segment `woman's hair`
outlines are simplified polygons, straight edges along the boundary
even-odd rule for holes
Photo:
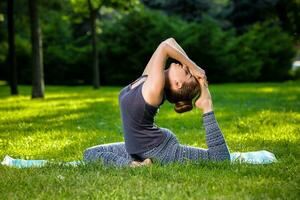
[[[184,82],[182,86],[179,90],[175,91],[170,89],[171,88],[165,88],[165,92],[166,98],[170,103],[174,103],[175,104],[174,109],[177,113],[181,113],[189,111],[193,109],[193,105],[192,100],[198,95],[200,95],[201,91],[198,83],[194,76],[189,82]]]

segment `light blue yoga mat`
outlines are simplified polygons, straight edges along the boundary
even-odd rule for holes
[[[38,167],[42,167],[49,163],[54,163],[54,162],[53,162],[46,160],[29,160],[19,159],[15,159],[7,155],[6,155],[1,163],[2,165],[14,167],[21,168]],[[79,161],[74,161],[70,162],[56,162],[55,163],[60,164],[66,166],[77,166],[81,164],[83,164],[83,162]]]
[[[277,160],[274,154],[265,150],[260,150],[262,151],[244,152],[235,152],[230,154],[230,159],[232,163],[240,163],[259,164],[267,164],[275,162],[277,162]],[[50,161],[44,160],[33,160],[15,159],[7,155],[5,157],[1,163],[3,165],[20,168],[39,167],[45,166],[47,163],[51,163]],[[77,166],[85,163],[81,161],[75,161],[71,162],[66,162],[58,163],[67,166]]]

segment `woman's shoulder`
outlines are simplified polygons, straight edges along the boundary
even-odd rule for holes
[[[139,86],[144,82],[145,82],[148,76],[149,75],[143,75],[141,76],[131,83],[129,84],[129,88],[132,89],[137,88],[135,87]]]

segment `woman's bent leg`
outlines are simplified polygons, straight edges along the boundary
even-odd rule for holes
[[[228,160],[230,159],[230,155],[226,142],[217,122],[213,111],[203,114],[203,123],[205,128],[206,134],[206,141],[208,148],[208,153],[209,159],[217,161]]]
[[[203,113],[203,124],[205,128],[206,134],[206,141],[208,148],[207,150],[202,149],[198,148],[191,148],[184,146],[180,145],[179,148],[188,152],[182,155],[188,155],[187,157],[191,159],[195,159],[198,155],[199,158],[212,160],[216,161],[229,160],[230,158],[230,154],[223,135],[216,120],[213,110],[213,106],[211,96],[205,79],[198,79],[201,89],[201,95],[199,99],[195,103],[196,107],[202,109]]]
[[[156,160],[162,164],[166,164],[174,162],[178,162],[182,163],[188,161],[210,160],[217,161],[229,160],[230,156],[229,151],[222,133],[217,122],[213,111],[203,114],[203,124],[205,128],[206,134],[206,142],[209,149],[200,148],[179,144],[174,134],[170,130],[165,129],[168,136],[165,141],[160,145],[152,150],[148,151],[145,155],[146,157],[150,157]]]
[[[192,161],[203,160],[209,160],[218,161],[229,160],[230,158],[230,154],[223,135],[216,120],[215,116],[213,111],[203,114],[203,124],[205,128],[206,134],[206,141],[208,148],[208,149],[193,147],[179,144],[177,152],[177,157],[176,159],[180,162],[184,162],[188,160],[194,160]]]
[[[126,151],[124,142],[116,142],[118,143],[113,143],[100,145],[92,147],[89,148],[84,151],[84,155],[83,157],[84,161],[89,162],[100,160],[102,161],[104,165],[112,165],[120,167],[125,166],[129,166],[133,160],[130,156]]]
[[[201,95],[199,99],[195,103],[196,107],[202,109],[203,113],[203,124],[205,128],[206,134],[206,141],[208,149],[197,148],[179,144],[176,138],[173,134],[167,134],[166,142],[165,142],[146,153],[151,157],[157,158],[162,164],[174,162],[183,162],[189,160],[195,160],[193,161],[202,160],[212,160],[216,161],[229,160],[230,156],[229,151],[222,133],[216,120],[213,110],[212,102],[210,93],[208,89],[207,84],[204,79],[200,79],[199,81],[201,88]],[[174,141],[172,143],[167,141]]]

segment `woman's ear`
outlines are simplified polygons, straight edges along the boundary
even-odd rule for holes
[[[183,85],[182,82],[180,82],[176,80],[175,79],[175,84],[177,89],[180,89],[182,86]]]

